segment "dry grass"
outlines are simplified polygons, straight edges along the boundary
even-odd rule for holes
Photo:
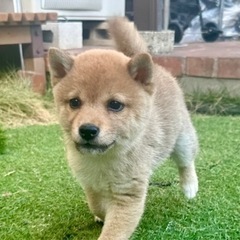
[[[33,92],[30,88],[30,84],[28,80],[20,77],[13,71],[8,71],[0,75],[0,82],[1,86],[0,91],[0,123],[5,127],[16,127],[24,125],[43,124],[47,124],[55,121],[56,118],[53,109],[53,105],[52,101],[47,101],[41,96]]]
[[[230,115],[235,116],[240,115],[240,96],[234,96],[236,97],[231,96],[229,92],[225,89],[221,90],[223,91],[210,91],[210,90],[206,93],[202,93],[197,91],[191,94],[187,94],[186,97],[186,101],[188,108],[191,112],[196,113],[212,115],[221,115],[226,116]]]
[[[4,73],[0,73],[0,125],[7,127],[17,127],[25,125],[43,124],[56,123],[56,117],[54,111],[53,100],[51,94],[49,94],[43,98],[37,94],[32,92],[29,81],[18,76],[15,71],[12,70]],[[225,91],[221,91],[217,92],[211,92],[203,94],[202,93],[196,92],[190,95],[186,95],[186,102],[189,109],[192,113],[198,113],[212,115],[240,115],[240,97],[232,97]]]

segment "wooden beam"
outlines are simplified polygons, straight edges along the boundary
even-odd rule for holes
[[[34,21],[35,17],[35,14],[33,13],[27,12],[29,13],[23,13],[22,16],[23,21],[30,22]]]
[[[30,30],[29,26],[1,26],[0,35],[0,45],[18,44],[27,43],[31,43],[31,37]]]
[[[34,23],[41,24],[46,22],[47,21],[57,21],[57,17],[58,17],[57,13],[53,12],[45,13],[41,12],[35,13],[28,12],[24,13],[19,13],[9,12],[11,13],[0,12],[0,24],[1,26],[8,25],[19,25],[20,22],[23,25],[29,25]]]
[[[45,64],[44,57],[40,57],[42,58],[25,58],[24,60],[25,70],[28,71],[32,71],[43,76],[44,82],[46,81],[46,75]]]
[[[54,12],[50,12],[48,13],[47,14],[47,21],[57,21],[58,15],[58,14]]]
[[[12,22],[21,22],[22,20],[22,14],[20,13],[9,13],[9,20],[7,21]]]
[[[8,20],[8,13],[1,12],[0,15],[0,22],[7,22]]]
[[[44,22],[47,20],[47,13],[36,13],[35,16],[35,21]]]

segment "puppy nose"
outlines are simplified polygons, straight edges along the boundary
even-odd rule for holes
[[[99,132],[100,131],[98,127],[92,124],[86,124],[82,125],[79,129],[79,133],[82,138],[87,141],[88,141],[92,140],[98,136]]]

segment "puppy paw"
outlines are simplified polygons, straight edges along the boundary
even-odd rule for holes
[[[103,223],[103,220],[97,216],[94,216],[94,221],[97,223]]]
[[[194,181],[190,182],[182,184],[182,188],[185,195],[188,199],[191,199],[195,197],[198,191],[198,181]]]

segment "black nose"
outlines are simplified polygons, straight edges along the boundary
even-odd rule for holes
[[[100,131],[98,127],[92,124],[86,124],[82,125],[79,129],[79,133],[82,138],[87,141],[88,141],[92,140],[98,136],[99,132]]]

